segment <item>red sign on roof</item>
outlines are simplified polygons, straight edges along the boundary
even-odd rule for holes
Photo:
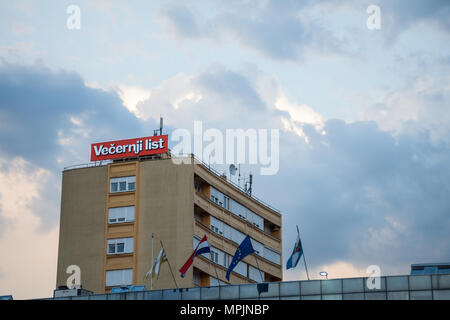
[[[132,158],[150,155],[165,153],[168,151],[168,135],[161,135],[159,136],[154,136],[124,140],[96,143],[91,145],[91,161],[107,160],[125,158]]]

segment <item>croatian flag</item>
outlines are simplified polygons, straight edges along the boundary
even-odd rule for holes
[[[210,253],[210,246],[205,235],[198,244],[191,256],[189,258],[179,271],[181,274],[179,275],[183,278],[191,266],[193,262],[193,259],[197,256],[206,253]]]

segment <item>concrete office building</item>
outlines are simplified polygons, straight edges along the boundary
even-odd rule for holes
[[[150,289],[150,281],[145,279],[145,275],[152,265],[152,234],[154,234],[153,257],[157,256],[162,242],[179,287],[211,286],[224,283],[237,284],[282,281],[281,255],[282,247],[281,213],[251,196],[198,161],[193,161],[189,164],[174,164],[169,153],[125,160],[115,160],[105,165],[91,165],[64,170],[62,176],[61,211],[57,279],[56,287],[64,286],[69,276],[66,272],[67,266],[74,265],[80,266],[82,287],[97,294],[108,293],[113,287],[129,285],[145,285]],[[212,249],[212,260],[201,256],[195,258],[193,265],[185,277],[181,278],[178,271],[192,253],[194,247],[205,234]],[[226,270],[239,244],[248,233],[256,253],[248,256],[241,261],[231,274],[229,283],[225,278]],[[165,262],[161,267],[159,279],[151,284],[154,290],[176,288],[168,266]]]

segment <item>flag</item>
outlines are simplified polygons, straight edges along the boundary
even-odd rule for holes
[[[302,246],[298,229],[298,226],[297,228],[298,236],[292,253],[289,259],[288,258],[286,269],[295,268],[297,265],[303,253],[303,249]]]
[[[160,265],[165,262],[167,262],[167,259],[166,254],[163,248],[161,248],[161,249],[156,260],[155,261],[151,269],[146,273],[145,277],[147,278],[151,275],[153,279],[156,276],[160,277],[159,276]]]
[[[193,259],[197,256],[206,253],[210,253],[210,246],[205,235],[197,245],[195,249],[184,265],[183,265],[179,271],[181,277],[184,277],[187,272],[191,266],[193,262]]]
[[[248,255],[254,253],[255,251],[251,243],[250,237],[247,235],[246,237],[241,243],[237,249],[228,269],[226,275],[227,280],[229,280],[229,275],[231,272],[239,262],[240,261]]]

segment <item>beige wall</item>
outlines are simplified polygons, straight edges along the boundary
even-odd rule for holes
[[[151,268],[151,253],[152,233],[155,233],[154,246],[154,255],[155,259],[161,248],[160,241],[161,239],[168,257],[176,280],[179,287],[192,287],[192,267],[185,278],[181,278],[178,271],[192,253],[194,225],[194,216],[193,197],[194,193],[193,178],[193,166],[186,164],[175,165],[169,158],[168,160],[144,161],[140,162],[140,194],[138,254],[137,281],[142,284],[145,273]],[[167,262],[161,268],[159,279],[153,283],[153,289],[174,288],[174,283]],[[150,289],[150,280],[145,283]]]
[[[107,166],[88,168],[64,171],[62,181],[61,211],[57,277],[57,282],[56,286],[65,285],[70,274],[66,274],[66,270],[69,265],[78,265],[81,270],[81,283],[85,289],[98,293],[103,292],[103,275],[105,232],[105,218],[107,183]]]

